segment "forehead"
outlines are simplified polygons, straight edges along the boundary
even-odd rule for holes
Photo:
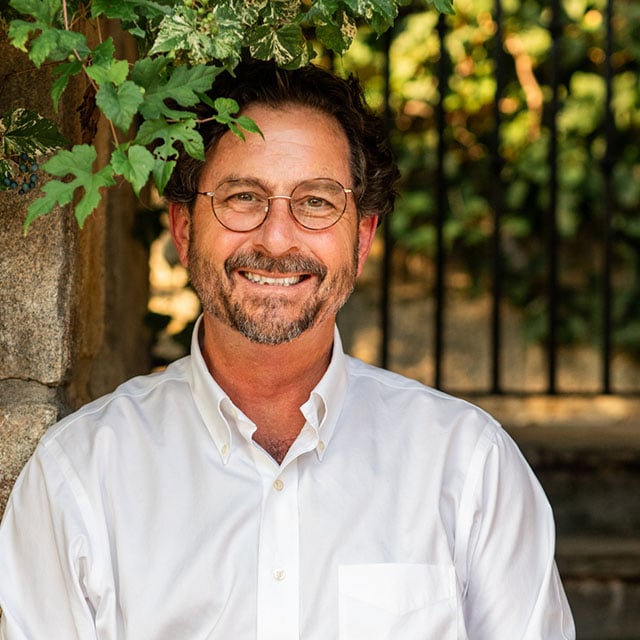
[[[208,188],[213,187],[212,181],[219,182],[229,178],[252,177],[276,185],[296,182],[318,177],[332,178],[347,186],[351,186],[350,151],[349,144],[343,129],[334,117],[316,109],[298,105],[286,105],[276,108],[259,104],[253,104],[244,109],[242,114],[254,120],[263,134],[245,133],[245,141],[228,130],[208,154],[202,174],[202,183]]]

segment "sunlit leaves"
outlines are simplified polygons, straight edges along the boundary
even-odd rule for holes
[[[42,187],[44,196],[32,202],[28,208],[25,229],[38,217],[51,211],[57,206],[65,206],[73,201],[77,190],[82,194],[74,207],[75,218],[81,228],[84,224],[87,218],[99,204],[101,197],[101,189],[114,185],[113,169],[110,164],[98,170],[94,170],[97,153],[94,147],[87,145],[76,145],[70,150],[61,150],[42,166],[46,171],[55,176],[68,179],[65,181],[51,180]]]
[[[118,175],[139,193],[151,176],[162,193],[181,150],[199,159],[204,159],[204,146],[191,107],[203,101],[212,107],[212,116],[243,139],[246,133],[260,133],[254,122],[238,113],[237,103],[227,100],[209,101],[206,95],[218,73],[226,69],[231,72],[244,56],[274,61],[282,67],[295,68],[308,62],[315,55],[312,40],[339,54],[346,52],[356,35],[356,24],[369,24],[378,35],[392,26],[404,0],[318,0],[310,3],[297,0],[90,0],[80,3],[57,0],[11,0],[11,7],[27,18],[10,23],[9,36],[13,45],[26,52],[36,67],[53,62],[52,100],[55,110],[72,77],[82,73],[89,84],[83,108],[89,118],[94,117],[94,106],[106,118],[112,132],[114,150],[105,166],[97,166],[95,149],[83,144],[57,153],[43,168],[63,180],[53,180],[42,188],[44,196],[30,205],[26,225],[49,209],[76,201],[76,215],[81,225],[99,201],[101,189],[112,184]],[[100,18],[119,20],[122,28],[138,39],[140,55],[135,65],[119,57],[111,37],[89,46],[84,33],[100,32],[94,22]],[[25,137],[31,146],[43,146],[44,123]],[[122,142],[136,120],[140,124],[132,142]],[[449,0],[427,0],[447,11]]]
[[[253,57],[264,60],[273,60],[281,66],[290,66],[293,62],[297,65],[308,63],[309,57],[306,48],[306,41],[300,28],[296,25],[290,25],[277,29],[268,26],[259,26],[254,31],[255,38],[249,49]]]
[[[172,57],[195,65],[216,61],[229,68],[233,68],[240,59],[242,47],[245,43],[245,27],[241,15],[223,4],[210,7],[205,16],[200,15],[195,9],[178,5],[172,14],[162,21],[150,52],[151,55],[158,53],[167,53]]]
[[[153,155],[146,147],[134,144],[130,146],[122,145],[115,150],[111,158],[111,165],[115,173],[122,175],[132,186],[137,196],[143,188],[144,188],[154,167],[155,159]]]

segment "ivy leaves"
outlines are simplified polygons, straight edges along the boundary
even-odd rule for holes
[[[57,63],[51,93],[55,110],[72,76],[83,73],[92,87],[96,108],[106,119],[112,131],[113,147],[108,163],[97,167],[97,151],[89,144],[76,145],[70,150],[61,150],[42,166],[55,178],[42,187],[44,195],[30,204],[24,229],[34,220],[59,205],[77,201],[75,212],[80,227],[99,202],[101,190],[123,180],[130,183],[137,195],[151,178],[161,194],[166,186],[181,148],[197,159],[204,159],[204,148],[191,107],[201,102],[209,104],[212,118],[228,126],[237,135],[244,137],[246,132],[260,133],[253,121],[239,115],[236,102],[222,99],[210,104],[206,96],[217,74],[226,69],[232,71],[247,51],[254,58],[275,61],[279,66],[293,68],[306,64],[313,56],[313,39],[340,55],[348,49],[355,35],[357,22],[367,22],[379,35],[393,25],[399,6],[409,0],[174,0],[89,0],[73,3],[77,13],[71,15],[69,0],[11,0],[10,5],[29,20],[13,20],[8,30],[12,44],[27,53],[36,67],[46,63]],[[118,20],[123,28],[138,39],[140,55],[135,65],[118,58],[110,37],[92,48],[85,37],[87,21],[97,23],[101,17]],[[33,131],[32,147],[42,152],[48,151],[41,128]],[[443,11],[451,12],[451,0],[427,0]],[[82,105],[91,112],[94,102]],[[134,121],[139,125],[131,138]]]
[[[64,181],[51,180],[41,188],[45,195],[35,201],[29,206],[25,226],[25,231],[36,218],[53,210],[56,205],[63,206],[72,202],[76,189],[82,190],[83,194],[75,207],[75,214],[78,224],[82,227],[86,219],[95,209],[98,205],[100,200],[100,188],[113,186],[115,182],[111,164],[96,171],[93,168],[97,155],[96,148],[86,145],[75,145],[71,151],[61,150],[42,166],[46,171],[55,176],[62,178],[73,176],[70,181]]]

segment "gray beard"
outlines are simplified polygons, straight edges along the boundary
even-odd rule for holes
[[[232,300],[233,287],[231,276],[237,269],[256,270],[294,274],[299,273],[310,274],[317,277],[318,284],[316,291],[320,291],[327,278],[327,268],[316,260],[296,255],[273,258],[257,252],[237,254],[226,259],[223,274],[190,246],[189,255],[191,282],[200,300],[204,311],[216,317],[254,343],[268,345],[276,345],[286,343],[298,337],[315,323],[323,310],[337,313],[350,296],[354,288],[357,263],[357,246],[354,254],[352,263],[334,275],[320,295],[312,295],[296,316],[290,319],[281,318],[279,312],[291,304],[287,298],[276,294],[261,296],[253,306],[250,299]]]

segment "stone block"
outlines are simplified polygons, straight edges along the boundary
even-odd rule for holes
[[[69,334],[70,310],[64,301],[69,295],[70,271],[73,254],[69,250],[71,233],[60,211],[50,215],[37,222],[25,238],[22,231],[23,217],[15,212],[24,210],[24,198],[12,193],[5,193],[0,201],[0,352],[0,379],[35,380],[47,385],[60,384],[66,373],[69,357],[67,338]]]
[[[32,453],[37,443],[48,427],[55,423],[59,416],[59,411],[53,390],[38,384],[15,381],[0,382],[0,514],[4,511],[5,505],[17,477]]]

